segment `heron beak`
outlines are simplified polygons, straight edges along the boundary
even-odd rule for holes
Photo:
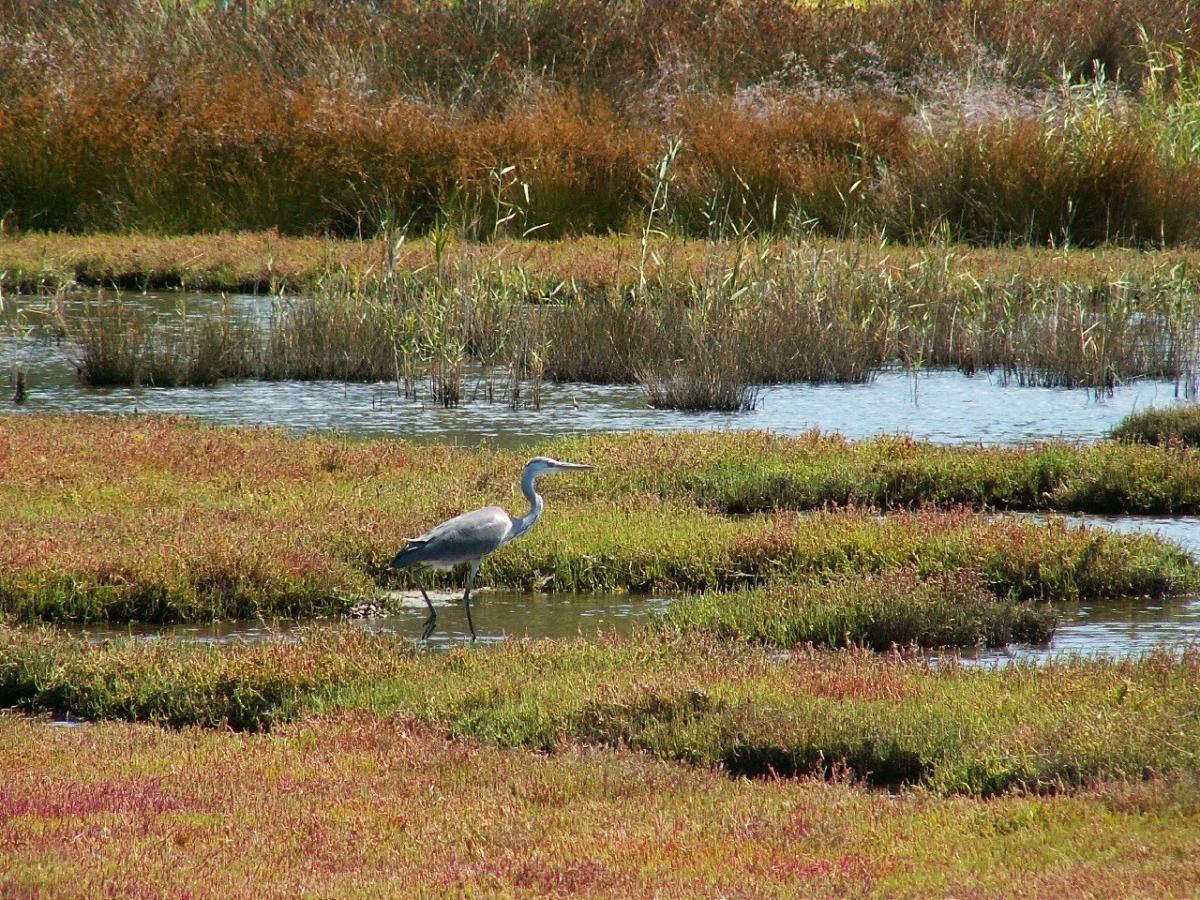
[[[555,464],[556,468],[567,470],[586,470],[591,469],[594,467],[588,464],[584,464],[565,462],[556,462]]]

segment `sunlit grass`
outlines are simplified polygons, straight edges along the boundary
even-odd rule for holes
[[[972,571],[921,580],[915,573],[900,571],[881,576],[838,578],[825,582],[777,584],[761,589],[736,593],[712,593],[677,601],[662,616],[661,627],[665,633],[684,635],[702,633],[787,649],[806,643],[823,647],[862,646],[884,651],[897,646],[945,647],[1003,646],[1012,642],[1043,643],[1051,637],[1058,617],[1049,605],[1003,599],[988,591]]]
[[[527,641],[434,654],[422,651],[404,637],[369,634],[351,626],[315,628],[294,639],[248,645],[124,640],[95,643],[51,630],[20,629],[0,626],[0,698],[4,704],[94,719],[130,719],[174,726],[200,725],[258,731],[317,714],[352,709],[412,718],[445,733],[548,753],[578,744],[641,749],[654,756],[753,777],[848,773],[877,785],[922,784],[940,792],[988,795],[1016,790],[1051,792],[1090,786],[1110,779],[1192,774],[1200,747],[1195,681],[1200,660],[1194,650],[1122,662],[1079,660],[992,670],[963,668],[946,659],[935,665],[861,651],[774,651],[693,632],[676,638],[656,633],[588,642]]]
[[[546,757],[445,736],[405,718],[339,714],[266,736],[192,731],[172,732],[121,723],[67,730],[10,716],[0,718],[0,762],[6,774],[0,806],[0,891],[93,895],[107,892],[229,897],[308,893],[327,895],[488,893],[707,896],[752,890],[759,895],[967,895],[1011,892],[1015,872],[1024,891],[1038,895],[1184,893],[1195,887],[1197,789],[1191,779],[1105,783],[1073,796],[1020,796],[988,800],[941,798],[919,790],[885,796],[848,784],[799,781],[748,782],[652,759],[643,753],[576,748]]]
[[[387,270],[389,261],[401,273],[434,266],[439,248],[435,240],[411,236],[397,247],[387,236],[357,240],[279,235],[273,232],[246,232],[173,236],[108,233],[86,234],[22,232],[0,239],[0,285],[9,293],[32,293],[75,285],[132,290],[177,288],[250,293],[305,292],[331,271],[346,271],[356,278]],[[908,270],[928,276],[940,270],[949,288],[964,289],[973,280],[998,284],[1022,275],[1035,281],[1098,285],[1108,281],[1134,280],[1148,285],[1168,280],[1173,269],[1191,270],[1200,264],[1200,253],[1185,246],[1138,251],[1119,247],[1089,248],[982,247],[963,244],[924,246],[813,238],[801,244],[835,259],[853,254],[862,270],[898,281]],[[455,239],[440,248],[448,264],[479,268],[506,268],[527,273],[536,292],[548,292],[564,281],[593,290],[612,285],[622,289],[636,284],[641,268],[638,237],[616,235],[555,241],[501,239],[484,245]],[[652,282],[675,283],[699,276],[717,260],[723,269],[745,242],[654,238],[643,270]],[[773,254],[794,243],[767,243]]]
[[[680,146],[659,225],[698,238],[747,233],[870,234],[923,243],[938,233],[981,242],[1162,245],[1196,240],[1200,170],[1186,149],[1196,102],[1190,82],[1196,45],[1185,0],[1112,6],[1093,0],[1070,3],[821,4],[578,2],[560,10],[542,2],[490,9],[436,2],[402,10],[370,3],[275,5],[131,4],[117,17],[104,3],[53,4],[38,0],[4,18],[0,39],[9,48],[0,70],[6,100],[0,132],[0,205],[7,228],[144,230],[170,233],[274,227],[289,233],[350,235],[449,228],[472,239],[533,235],[544,238],[639,230],[656,189],[648,178],[670,141]]]
[[[643,384],[652,406],[736,409],[752,405],[758,386],[784,382],[864,382],[883,369],[947,367],[1032,386],[1088,387],[1106,393],[1138,377],[1173,379],[1185,393],[1197,378],[1198,314],[1190,253],[975,251],[953,246],[915,248],[847,242],[784,244],[767,240],[711,243],[657,240],[642,247],[627,239],[569,241],[549,246],[518,242],[479,245],[418,241],[313,244],[299,239],[281,244],[275,269],[276,241],[245,237],[160,243],[149,259],[115,239],[94,239],[104,260],[88,259],[90,241],[18,240],[11,251],[11,280],[20,285],[61,278],[65,266],[88,282],[195,282],[232,277],[275,292],[252,328],[225,309],[200,325],[172,316],[152,327],[103,295],[81,313],[71,301],[59,303],[64,342],[82,360],[102,363],[80,367],[85,382],[172,382],[247,377],[393,381],[407,397],[428,376],[433,403],[447,372],[458,389],[466,362],[515,378]],[[240,254],[241,275],[209,271],[197,259],[211,253],[211,267],[228,253]],[[56,254],[54,263],[33,259],[39,248]]]
[[[1200,447],[1200,404],[1193,403],[1173,408],[1150,408],[1132,413],[1120,422],[1113,430],[1112,436],[1116,440],[1129,443],[1192,447]]]
[[[1166,596],[1189,589],[1197,579],[1194,565],[1181,550],[1153,536],[1122,535],[1050,521],[981,517],[957,504],[1061,509],[1138,507],[1124,496],[1175,499],[1182,509],[1195,489],[1193,452],[1118,446],[1016,450],[955,450],[886,439],[852,446],[835,438],[728,434],[606,437],[554,441],[542,450],[597,465],[594,475],[545,482],[549,511],[538,529],[486,560],[482,583],[540,590],[685,592],[735,588],[781,579],[807,579],[912,569],[923,578],[970,570],[998,597],[1055,601]],[[269,430],[217,428],[175,419],[13,416],[0,420],[4,541],[0,546],[0,609],[25,619],[174,621],[339,614],[358,597],[403,582],[385,566],[405,539],[468,508],[499,502],[520,513],[516,476],[531,450],[518,453],[312,436],[299,439]],[[886,507],[946,506],[879,518],[872,509],[837,509],[856,502]],[[803,516],[795,509],[833,508]]]

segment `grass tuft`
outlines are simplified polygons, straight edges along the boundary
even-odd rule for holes
[[[722,594],[707,594],[678,601],[664,614],[661,626],[667,633],[685,635],[703,633],[719,638],[743,640],[785,649],[805,644],[829,648],[859,646],[886,651],[897,646],[946,647],[1003,646],[1014,641],[1040,643],[1051,639],[1058,617],[1050,606],[998,599],[970,571],[924,580],[903,571],[882,577],[842,578],[822,583],[781,584],[751,591]]]
[[[1200,404],[1193,403],[1183,406],[1168,408],[1152,408],[1130,414],[1113,429],[1112,438],[1122,442],[1169,446],[1200,447]]]

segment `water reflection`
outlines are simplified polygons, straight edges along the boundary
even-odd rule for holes
[[[594,637],[603,632],[626,635],[665,609],[671,600],[632,595],[588,594],[532,594],[479,588],[472,596],[472,611],[480,643],[493,643],[513,639]],[[152,626],[148,625],[74,627],[70,630],[98,641],[127,636],[142,639],[177,639],[206,643],[243,642],[293,638],[314,622],[265,622],[231,621],[193,625]],[[389,598],[390,613],[383,617],[346,620],[346,625],[374,633],[396,634],[418,641],[429,613],[419,593],[399,592]],[[429,592],[438,614],[437,626],[427,645],[436,650],[471,642],[460,593],[433,591]]]
[[[1094,604],[1063,608],[1061,621],[1052,640],[1047,645],[1029,645],[1013,644],[1003,648],[960,653],[959,657],[964,664],[993,666],[1016,662],[1044,663],[1052,659],[1076,656],[1120,658],[1138,657],[1153,650],[1181,651],[1200,642],[1200,597],[1188,600],[1160,605]]]
[[[856,438],[897,431],[936,442],[1010,444],[1046,439],[1095,440],[1133,409],[1179,402],[1173,382],[1143,381],[1119,387],[1112,397],[1098,399],[1086,390],[1023,388],[984,376],[970,378],[953,372],[929,372],[914,378],[899,372],[886,373],[867,385],[783,385],[764,390],[761,408],[749,413],[688,413],[648,409],[639,387],[584,384],[547,384],[542,409],[511,409],[503,403],[472,402],[452,410],[398,398],[394,385],[321,382],[242,382],[207,388],[143,389],[82,387],[75,377],[66,348],[54,341],[53,314],[44,301],[6,297],[0,311],[0,383],[15,364],[24,371],[29,392],[24,412],[177,413],[228,424],[268,424],[299,430],[336,429],[355,435],[382,435],[471,444],[487,439],[504,446],[588,431],[758,429],[794,434],[817,428]],[[1013,660],[1041,661],[1063,654],[1129,656],[1163,646],[1178,647],[1200,639],[1200,599],[1159,606],[1100,604],[1065,609],[1055,640],[1043,647],[1015,647],[963,655],[972,664],[994,665]],[[480,591],[474,605],[481,642],[530,637],[591,637],[604,630],[627,633],[672,601],[623,595],[530,595],[501,591]],[[228,622],[208,625],[103,627],[78,629],[97,639],[126,635],[144,638],[168,637],[207,642],[288,638],[305,626],[301,623]],[[1079,520],[1120,531],[1150,531],[1172,539],[1200,557],[1200,518],[1112,517],[1084,516]],[[150,312],[203,316],[222,302],[220,296],[131,295],[126,302]],[[388,617],[354,622],[354,627],[418,638],[427,615],[422,601],[410,596]],[[442,649],[467,641],[465,616],[459,604],[440,594],[439,624],[430,645]],[[231,309],[248,316],[263,315],[270,302],[263,297],[229,297]]]
[[[1087,514],[1069,517],[1069,521],[1100,527],[1123,533],[1144,533],[1153,534],[1176,543],[1194,557],[1200,560],[1200,517],[1190,516],[1170,517],[1148,516],[1115,516]]]
[[[227,424],[265,424],[300,430],[335,429],[354,435],[388,435],[420,440],[476,444],[485,439],[507,447],[561,435],[595,431],[763,429],[794,435],[814,428],[841,432],[851,439],[898,431],[936,442],[1006,444],[1048,439],[1095,440],[1133,409],[1178,402],[1174,382],[1144,380],[1119,387],[1111,397],[1097,398],[1087,390],[1025,388],[986,375],[969,377],[953,372],[928,372],[914,378],[902,372],[888,372],[864,385],[779,385],[763,390],[760,408],[747,413],[693,413],[649,409],[640,387],[573,383],[546,385],[541,409],[510,409],[505,403],[477,400],[453,410],[400,398],[393,383],[349,384],[338,382],[229,382],[212,388],[85,388],[77,382],[66,348],[53,341],[50,330],[35,328],[29,337],[0,337],[0,380],[16,363],[24,370],[29,393],[25,406],[12,408],[30,412],[175,413]],[[181,295],[131,297],[127,302],[177,315]],[[5,300],[9,325],[23,308],[21,322],[51,321],[44,309]],[[238,296],[228,302],[243,315],[262,311],[270,301],[260,297]],[[186,311],[199,316],[220,302],[221,298],[187,295]],[[476,381],[467,380],[466,395],[484,394]]]
[[[968,665],[993,666],[1016,662],[1043,662],[1071,656],[1135,657],[1156,649],[1178,650],[1200,641],[1200,597],[1162,604],[1092,604],[1062,607],[1062,622],[1051,641],[1043,645],[1010,645],[1004,648],[960,651],[952,654]],[[510,640],[594,638],[603,633],[630,635],[638,626],[649,624],[675,600],[624,595],[528,595],[514,592],[484,590],[473,596],[472,609],[481,644]],[[147,640],[172,639],[205,643],[248,642],[294,639],[314,622],[232,622],[195,625],[155,626],[79,626],[69,629],[95,640],[128,637]],[[428,613],[420,596],[408,594],[392,613],[381,618],[350,620],[345,625],[374,633],[396,634],[418,642]],[[459,594],[433,593],[439,623],[427,645],[435,651],[471,644]]]

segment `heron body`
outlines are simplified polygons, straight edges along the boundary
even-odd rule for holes
[[[543,497],[536,492],[536,481],[541,475],[557,471],[592,468],[588,465],[562,462],[545,457],[537,457],[526,463],[521,482],[522,492],[530,503],[530,511],[522,517],[514,517],[501,507],[489,506],[467,512],[441,523],[419,537],[408,539],[405,548],[396,555],[390,565],[395,568],[414,568],[418,573],[423,567],[446,571],[466,563],[471,563],[464,593],[464,603],[472,639],[476,638],[469,603],[470,593],[476,576],[484,558],[502,546],[529,531],[541,517],[544,507]],[[422,639],[428,639],[436,623],[436,613],[418,574],[416,580],[430,612]]]
[[[515,530],[513,518],[501,507],[491,506],[467,512],[441,523],[420,537],[409,539],[406,547],[393,559],[392,566],[399,568],[418,566],[439,570],[448,571],[463,563],[484,557],[506,543]]]

